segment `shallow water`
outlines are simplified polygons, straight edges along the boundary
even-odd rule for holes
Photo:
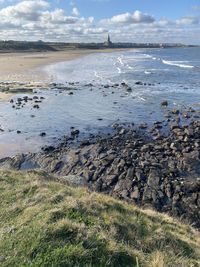
[[[110,125],[114,122],[135,122],[136,124],[144,121],[150,123],[156,120],[162,120],[163,111],[160,107],[160,103],[164,98],[170,101],[170,107],[188,105],[194,106],[200,102],[200,74],[199,70],[200,66],[200,48],[181,48],[176,49],[137,50],[122,52],[93,54],[73,61],[59,63],[45,67],[41,71],[51,76],[53,81],[64,83],[71,88],[74,94],[70,96],[68,90],[53,89],[45,90],[37,90],[34,95],[46,97],[40,105],[40,109],[33,109],[33,103],[29,102],[22,108],[18,110],[12,108],[12,104],[8,102],[0,102],[0,122],[1,128],[5,131],[0,133],[0,157],[8,156],[23,152],[30,152],[37,151],[44,145],[57,143],[62,136],[70,133],[70,127],[78,128],[81,132],[81,137],[91,133],[106,132],[110,130]],[[104,88],[104,85],[111,85],[125,81],[132,88],[132,92],[127,92],[124,86]],[[137,80],[148,84],[146,85],[136,85]],[[40,132],[46,132],[46,137],[40,137]],[[71,85],[65,82],[75,82],[79,84]],[[17,94],[13,99],[25,96]],[[93,86],[85,86],[91,82]],[[20,134],[15,133],[20,130]]]

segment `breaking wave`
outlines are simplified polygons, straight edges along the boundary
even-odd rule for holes
[[[182,68],[190,68],[191,69],[195,67],[193,65],[183,64],[183,62],[179,61],[172,61],[162,60],[163,64],[174,66],[176,66]]]

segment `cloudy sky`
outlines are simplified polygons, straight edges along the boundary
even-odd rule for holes
[[[200,0],[48,0],[0,0],[0,39],[31,40],[58,41],[74,42],[78,41],[87,42],[95,42],[104,41],[109,31],[113,41],[140,42],[179,42],[189,44],[200,44]]]

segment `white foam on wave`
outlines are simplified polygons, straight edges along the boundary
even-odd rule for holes
[[[146,71],[143,73],[148,74],[146,75],[153,73],[149,71]]]
[[[140,54],[142,55],[146,58],[153,58],[151,55],[147,54]]]
[[[122,72],[120,68],[118,67],[117,66],[118,73],[121,74]]]
[[[121,57],[118,57],[117,59],[119,63],[123,66],[124,66],[124,63]]]
[[[139,99],[143,101],[146,101],[146,99],[142,98],[144,97],[138,96]]]
[[[102,76],[98,75],[97,71],[94,71],[94,73],[95,77],[102,80],[104,78]]]
[[[185,64],[184,65],[182,61],[172,61],[162,60],[163,64],[174,66],[176,66],[182,68],[190,68],[190,69],[194,68],[194,66]]]
[[[103,79],[105,82],[105,79],[108,83],[113,84],[113,82],[108,78],[101,76],[96,72],[98,71],[94,71],[94,76],[98,79],[102,81]]]

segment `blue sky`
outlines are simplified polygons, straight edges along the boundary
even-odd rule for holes
[[[51,41],[81,41],[85,42],[90,41],[98,42],[104,40],[109,31],[114,41],[149,42],[178,42],[196,44],[200,44],[200,0],[102,0],[6,0],[0,0],[0,33],[3,39],[37,40],[39,39]]]
[[[158,19],[161,17],[166,17],[170,19],[176,19],[182,16],[192,15],[196,13],[192,7],[200,5],[200,0],[109,0],[101,0],[97,1],[93,0],[76,0],[77,6],[81,11],[84,16],[88,16],[95,15],[96,19],[101,19],[105,17],[108,17],[127,12],[132,12],[135,10],[139,10],[143,12],[146,12],[153,15]],[[68,4],[67,8],[69,8],[69,1],[59,1],[64,3],[61,4],[64,9],[67,2]]]

